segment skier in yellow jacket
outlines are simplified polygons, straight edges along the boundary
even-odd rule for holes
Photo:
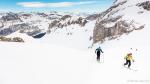
[[[125,57],[126,61],[127,62],[123,64],[125,65],[123,66],[128,65],[128,67],[129,69],[131,65],[131,61],[135,62],[134,61],[134,59],[132,57],[132,53],[127,54]]]

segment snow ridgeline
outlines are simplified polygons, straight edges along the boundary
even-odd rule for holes
[[[24,34],[20,36],[22,36],[26,34],[27,35],[33,37],[37,37],[34,35],[36,35],[40,34],[44,32],[48,34],[49,33],[50,33],[52,28],[54,29],[67,27],[69,26],[78,25],[83,27],[88,21],[86,19],[87,15],[83,16],[84,15],[77,15],[79,16],[71,14],[69,16],[69,13],[59,13],[55,12],[45,13],[26,13],[22,12],[18,13],[14,13],[10,12],[11,13],[1,13],[0,16],[1,16],[0,21],[0,36],[6,36],[7,38],[8,34],[10,37],[12,33],[14,35],[13,33],[17,33],[16,36],[19,33]],[[57,21],[58,23],[55,23]],[[26,39],[25,43],[27,41]],[[54,22],[55,24],[53,24]],[[27,37],[26,35],[25,37]]]
[[[15,34],[11,34],[15,32],[17,36],[18,35],[20,35],[24,37],[20,37],[26,42],[31,41],[31,40],[36,41],[28,36],[34,37],[38,37],[39,36],[39,38],[44,37],[41,39],[37,41],[46,42],[45,41],[49,42],[56,43],[68,46],[72,46],[73,48],[72,44],[72,42],[76,48],[76,45],[81,45],[87,48],[91,47],[94,43],[101,42],[103,43],[104,41],[109,40],[115,39],[119,37],[124,34],[128,34],[135,30],[139,30],[143,29],[146,25],[145,21],[149,18],[144,18],[148,16],[149,9],[149,5],[148,1],[144,0],[145,1],[137,0],[139,1],[133,0],[116,0],[116,1],[110,8],[103,12],[99,14],[87,15],[81,17],[81,16],[74,15],[70,14],[65,14],[55,12],[49,13],[7,13],[1,14],[1,22],[0,27],[2,27],[0,31],[1,36],[2,35],[11,37],[11,35],[14,36]],[[43,34],[43,36],[41,36],[38,34]],[[99,18],[96,20],[96,24],[95,21],[96,18]]]
[[[108,9],[100,14],[100,16],[96,22],[96,24],[93,33],[93,42],[96,43],[100,41],[103,42],[108,39],[109,40],[114,39],[124,34],[125,33],[127,34],[135,30],[140,30],[144,28],[147,23],[147,20],[150,19],[145,17],[148,17],[149,11],[147,10],[149,6],[148,1],[149,3],[149,0],[145,1],[147,0],[116,0],[116,2]],[[143,7],[145,8],[142,8]]]

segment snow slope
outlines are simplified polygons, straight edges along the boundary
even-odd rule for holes
[[[134,20],[141,24],[145,24],[145,28],[141,30],[137,30],[130,33],[126,35],[126,34],[114,40],[104,42],[102,45],[98,43],[94,45],[92,49],[87,50],[88,45],[92,43],[88,39],[92,33],[93,27],[95,22],[94,21],[88,24],[83,28],[73,25],[68,28],[58,29],[53,33],[44,37],[44,38],[25,43],[8,43],[0,42],[0,49],[1,53],[0,58],[0,84],[150,84],[150,69],[149,65],[150,63],[149,58],[150,60],[149,52],[150,48],[149,44],[150,42],[149,34],[150,28],[149,17],[150,13],[143,9],[144,13],[138,15],[137,13],[140,8],[133,6],[135,7],[129,7],[124,10],[117,13],[115,13],[119,15],[124,13],[124,19],[129,20]],[[135,61],[131,66],[132,71],[122,66],[125,61],[124,57],[128,52],[132,52],[134,57]],[[100,45],[105,53],[102,54],[101,63],[96,62],[95,48]],[[64,47],[67,45],[68,47]],[[22,36],[25,37],[27,36]]]
[[[104,52],[102,55],[101,63],[96,62],[96,57],[94,51],[94,50],[99,44],[96,44],[94,49],[89,50],[80,50],[72,48],[68,48],[63,46],[46,43],[33,42],[29,43],[6,43],[0,42],[0,49],[1,53],[0,58],[0,83],[3,84],[102,84],[138,84],[149,84],[150,82],[150,70],[149,66],[150,60],[149,62],[150,56],[148,55],[149,53],[149,45],[150,41],[149,36],[150,26],[145,26],[147,27],[142,30],[133,32],[128,35],[125,35],[115,40],[109,41],[102,44],[101,45]],[[128,52],[132,52],[135,60],[131,67],[133,70],[126,69],[122,65],[124,62],[124,57]],[[134,48],[131,51],[130,48]],[[135,50],[138,49],[138,51]],[[138,71],[133,71],[136,70]]]
[[[105,84],[111,84],[109,83],[116,84],[149,84],[150,82],[150,71],[149,62],[150,64],[149,58],[150,60],[149,53],[150,46],[149,45],[150,41],[149,36],[149,30],[150,32],[149,26],[147,27],[145,27],[145,29],[138,31],[136,31],[128,35],[125,35],[115,40],[110,41],[100,45],[103,47],[103,51],[105,52],[103,56],[104,56],[104,63],[100,64],[95,64],[93,67],[96,69],[93,69],[93,76],[91,77],[92,79],[90,84],[98,84],[101,82]],[[132,63],[131,68],[132,69],[134,70],[129,70],[125,68],[122,66],[125,62],[124,58],[128,52],[129,53],[131,52],[133,53],[133,57],[135,61],[136,62]],[[98,45],[100,44],[97,44],[94,46]],[[132,50],[130,49],[131,47],[132,49]],[[136,50],[137,48],[137,52]],[[94,56],[94,53],[93,54]]]
[[[63,28],[53,29],[51,33],[46,35],[42,38],[41,39],[37,39],[36,41],[42,43],[47,43],[52,44],[61,45],[72,48],[78,49],[82,49],[87,50],[89,46],[90,47],[92,44],[92,38],[90,41],[90,37],[92,37],[93,29],[94,29],[95,21],[91,21],[89,22],[83,27],[82,27],[78,25],[77,24],[68,26]]]
[[[0,68],[1,66],[0,73],[0,84],[61,84],[59,83],[66,84],[81,84],[85,83],[89,76],[90,69],[90,65],[89,58],[87,58],[87,53],[81,51],[68,48],[61,46],[47,44],[43,44],[35,43],[34,44],[30,43],[24,43],[26,44],[19,43],[21,44],[13,43],[2,43],[1,41],[0,45],[1,43],[0,51],[1,49],[0,62]]]

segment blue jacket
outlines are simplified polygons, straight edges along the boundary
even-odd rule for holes
[[[103,53],[102,49],[100,47],[96,49],[95,52],[96,54],[98,51]]]

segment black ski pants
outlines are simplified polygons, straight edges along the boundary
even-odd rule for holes
[[[126,59],[126,63],[124,63],[124,65],[128,65],[128,67],[129,69],[131,65],[131,61]]]

